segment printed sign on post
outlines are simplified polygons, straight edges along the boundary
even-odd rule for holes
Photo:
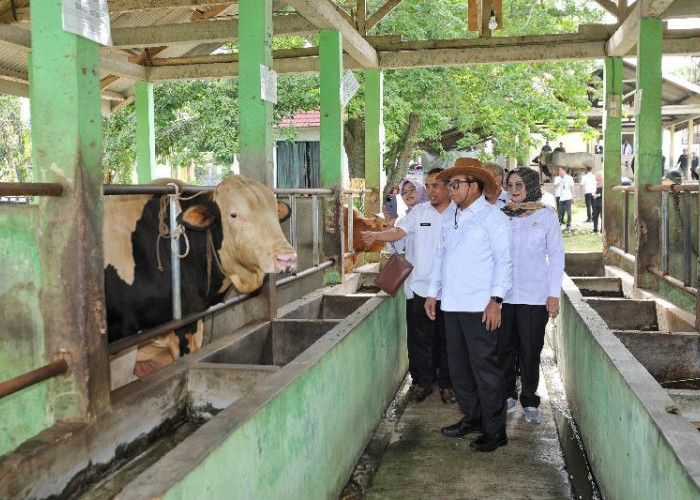
[[[359,88],[359,83],[352,71],[348,70],[345,74],[342,80],[342,107],[345,107],[355,94]]]
[[[607,106],[606,111],[609,117],[619,118],[621,115],[621,95],[612,94],[607,96]]]
[[[62,0],[62,26],[64,31],[78,35],[104,46],[108,46],[112,45],[110,26],[110,20],[107,0]]]
[[[643,89],[638,89],[635,91],[634,98],[634,116],[638,116],[640,114],[641,110],[642,101],[643,95]]]
[[[263,65],[260,66],[261,90],[261,99],[277,105],[277,74],[274,70]]]

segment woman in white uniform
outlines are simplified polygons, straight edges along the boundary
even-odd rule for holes
[[[510,219],[512,272],[513,285],[504,298],[502,308],[502,325],[499,334],[499,356],[503,368],[508,410],[514,409],[517,397],[516,388],[516,372],[519,367],[521,382],[520,401],[524,409],[526,422],[540,423],[539,405],[541,400],[536,394],[539,378],[540,355],[544,344],[545,328],[549,317],[555,318],[559,311],[559,301],[564,269],[564,246],[559,222],[556,212],[542,203],[539,173],[529,168],[518,168],[508,174],[506,184],[511,200],[502,210]]]

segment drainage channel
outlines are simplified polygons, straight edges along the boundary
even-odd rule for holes
[[[570,411],[564,387],[556,365],[553,352],[547,340],[541,356],[541,370],[544,375],[561,447],[574,498],[599,500],[603,498],[600,492],[587,459],[580,432]]]

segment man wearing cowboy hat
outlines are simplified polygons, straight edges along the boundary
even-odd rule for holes
[[[439,297],[445,321],[449,367],[455,395],[465,417],[456,424],[440,429],[445,436],[458,437],[474,432],[482,432],[481,436],[471,442],[470,447],[476,451],[490,451],[507,444],[503,378],[498,356],[497,330],[501,322],[501,302],[511,284],[510,234],[507,217],[486,199],[496,197],[500,192],[494,178],[477,159],[459,158],[453,167],[440,173],[437,179],[449,179],[448,186],[453,203],[443,218],[441,236],[431,274],[431,281],[425,305],[426,314],[433,320],[436,316],[436,302]],[[454,218],[448,214],[454,210]]]

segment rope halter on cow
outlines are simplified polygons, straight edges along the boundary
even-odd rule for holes
[[[202,192],[197,193],[184,199],[181,195],[179,186],[173,182],[166,184],[174,187],[175,191],[174,195],[161,196],[158,216],[159,222],[159,233],[157,241],[157,252],[158,270],[163,271],[159,248],[161,238],[171,238],[171,251],[176,251],[176,243],[182,235],[185,241],[186,247],[184,254],[176,253],[180,259],[186,258],[190,251],[190,247],[189,240],[186,233],[185,227],[181,224],[177,224],[176,228],[171,235],[169,226],[166,222],[166,215],[171,197],[176,204],[176,211],[179,215],[181,211],[180,204],[180,200],[187,201],[199,196]]]

